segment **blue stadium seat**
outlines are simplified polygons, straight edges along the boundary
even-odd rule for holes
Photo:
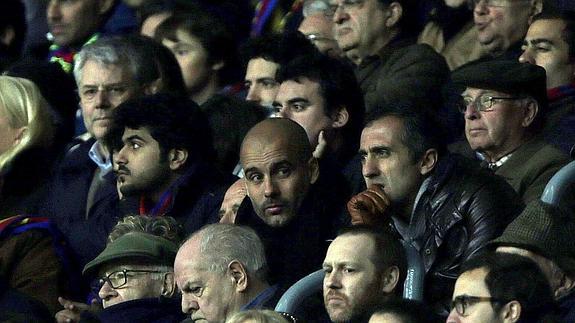
[[[575,161],[571,161],[570,163],[566,165],[557,172],[550,180],[546,186],[541,198],[542,201],[553,205],[558,205],[567,202],[573,202],[565,200],[566,197],[570,197],[567,194],[572,191],[569,189],[575,182]]]

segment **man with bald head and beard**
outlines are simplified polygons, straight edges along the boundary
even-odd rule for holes
[[[316,270],[320,266],[327,247],[326,240],[334,237],[333,208],[337,202],[326,199],[322,189],[316,183],[319,173],[317,160],[312,157],[312,149],[304,129],[292,120],[280,118],[263,120],[251,129],[244,139],[240,153],[240,161],[245,173],[245,183],[248,197],[243,200],[234,223],[252,227],[262,239],[265,245],[270,269],[270,280],[286,288],[304,276]]]

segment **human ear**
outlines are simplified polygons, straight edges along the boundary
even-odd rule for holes
[[[525,128],[532,124],[538,112],[538,104],[535,100],[531,99],[527,105],[525,110],[525,114],[522,121],[522,126]]]
[[[503,320],[501,321],[506,322],[518,322],[521,316],[521,306],[519,302],[514,300],[504,305],[504,306],[501,310],[501,316]]]
[[[168,298],[173,296],[176,290],[174,275],[172,272],[166,272],[168,273],[164,273],[161,295]]]
[[[348,123],[349,119],[349,113],[346,107],[344,105],[337,109],[337,111],[333,114],[332,119],[332,127],[335,128],[340,128],[344,126]]]
[[[173,170],[177,170],[181,168],[185,163],[187,161],[188,155],[188,151],[185,149],[181,149],[177,148],[179,149],[171,149],[169,152],[169,161],[170,169]]]
[[[157,78],[157,79],[145,85],[144,90],[145,95],[152,95],[157,93],[161,91],[162,89],[162,82],[161,78]]]
[[[401,5],[397,2],[393,2],[388,5],[387,9],[388,15],[386,19],[385,18],[385,23],[386,27],[390,28],[396,26],[399,22],[403,14],[403,10]]]
[[[382,291],[387,294],[391,294],[394,290],[398,283],[399,279],[399,268],[396,266],[391,266],[386,269],[382,275]]]
[[[560,282],[560,286],[554,291],[554,295],[556,299],[560,298],[568,294],[574,289],[575,285],[575,281],[570,277],[567,275],[563,273]]]
[[[237,292],[242,292],[246,290],[248,286],[248,278],[247,271],[242,263],[234,259],[228,266],[228,273],[234,287]]]
[[[310,173],[310,184],[314,184],[317,180],[319,176],[320,171],[319,166],[318,160],[314,157],[311,157],[308,161],[308,165]]]
[[[419,166],[420,172],[423,176],[427,174],[433,170],[438,161],[438,154],[437,150],[432,148],[433,149],[428,149],[424,154],[419,162]]]
[[[9,25],[11,26],[7,26],[4,30],[0,35],[0,43],[1,43],[7,46],[11,45],[15,38],[16,38],[16,34],[13,26]]]
[[[532,23],[533,19],[534,16],[542,12],[543,8],[543,1],[541,0],[534,0],[531,5],[530,14],[529,13],[528,23],[529,25]]]
[[[24,138],[28,131],[28,127],[26,126],[25,126],[15,129],[16,133],[16,135],[14,139],[13,146],[15,146],[19,145]]]

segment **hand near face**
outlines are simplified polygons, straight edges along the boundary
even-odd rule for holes
[[[229,187],[225,194],[219,211],[220,219],[220,223],[227,223],[234,224],[237,212],[242,202],[246,196],[247,192],[244,179],[240,178],[233,184]]]
[[[351,216],[351,221],[352,225],[358,225],[363,224],[371,226],[379,226],[384,225],[390,217],[385,214],[387,209],[389,208],[390,202],[381,185],[371,185],[368,189],[352,197],[347,204],[347,209]]]
[[[325,152],[327,146],[327,142],[324,135],[324,131],[323,130],[319,132],[318,139],[318,143],[313,153],[313,157],[317,159],[321,159]]]
[[[65,308],[54,315],[58,323],[68,323],[79,322],[82,312],[88,311],[95,312],[101,310],[101,306],[96,299],[92,300],[92,304],[88,305],[83,303],[71,301],[58,296],[58,302]]]

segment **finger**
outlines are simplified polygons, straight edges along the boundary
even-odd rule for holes
[[[323,130],[319,132],[318,137],[318,143],[315,149],[314,148],[313,157],[315,157],[317,159],[321,159],[322,155],[323,156],[327,146],[327,143],[324,137],[324,132]]]
[[[373,204],[372,200],[362,192],[362,193],[359,194],[353,197],[353,199],[354,207],[359,210],[364,211],[369,211],[373,208],[372,204]]]
[[[368,197],[372,206],[371,212],[380,214],[387,209],[388,205],[387,201],[380,196],[380,195],[375,192],[368,190],[362,193],[367,199]]]
[[[390,204],[388,199],[384,194],[383,196],[374,192],[369,192],[368,194],[373,200],[374,205],[376,210],[381,213],[385,211],[389,206]]]
[[[67,310],[63,310],[56,313],[55,317],[57,322],[60,323],[68,322],[72,322],[72,316],[68,312]]]

